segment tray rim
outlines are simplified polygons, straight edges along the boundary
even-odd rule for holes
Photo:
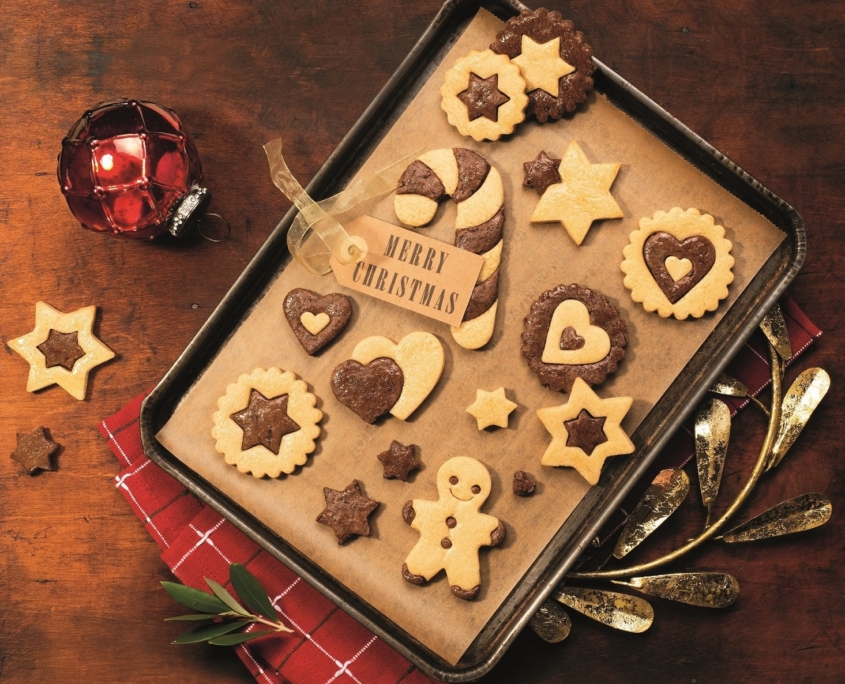
[[[598,514],[578,530],[578,538],[553,571],[534,587],[534,593],[511,618],[510,622],[497,631],[501,638],[491,639],[481,658],[469,664],[451,666],[367,604],[357,606],[348,589],[285,543],[283,539],[187,467],[155,440],[155,435],[172,414],[167,403],[181,383],[183,397],[193,384],[186,378],[193,364],[203,370],[240,324],[226,321],[237,300],[264,291],[266,283],[257,288],[255,278],[267,262],[275,261],[279,242],[285,250],[285,235],[297,212],[290,208],[198,332],[142,404],[140,423],[143,448],[150,458],[192,492],[292,570],[427,673],[445,681],[471,681],[489,672],[554,588],[560,582],[592,538],[708,390],[717,377],[801,269],[806,253],[806,237],[803,220],[796,210],[598,59],[592,58],[597,67],[597,78],[603,78],[628,96],[650,116],[711,157],[713,166],[696,164],[652,129],[648,129],[729,192],[738,193],[724,185],[723,179],[738,181],[769,210],[780,214],[793,232],[785,231],[793,241],[790,262],[771,290],[752,308],[750,316],[725,347],[721,358],[703,377],[684,406],[662,430]],[[516,0],[447,0],[389,80],[322,165],[306,188],[312,194],[323,187],[331,176],[344,175],[338,171],[373,139],[367,132],[369,125],[402,85],[408,73],[417,67],[451,21],[484,8],[497,14],[514,15],[527,7]],[[219,327],[234,325],[227,335],[214,338]],[[289,255],[272,273],[289,265]],[[494,622],[506,600],[490,620]],[[642,124],[631,111],[622,110]],[[745,197],[738,198],[750,205]]]

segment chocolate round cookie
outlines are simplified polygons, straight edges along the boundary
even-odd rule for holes
[[[560,118],[586,99],[586,94],[593,86],[592,75],[596,68],[592,60],[592,49],[584,40],[583,33],[575,30],[572,21],[563,19],[559,12],[542,8],[535,11],[525,10],[519,15],[510,19],[489,47],[493,52],[506,55],[519,66],[527,85],[529,103],[528,110],[541,122]]]
[[[528,361],[529,366],[538,376],[542,384],[556,391],[570,391],[576,378],[580,377],[591,386],[602,383],[610,373],[614,372],[624,355],[627,342],[625,322],[620,318],[618,309],[600,292],[574,284],[557,286],[543,293],[532,305],[529,314],[524,320],[522,353]]]

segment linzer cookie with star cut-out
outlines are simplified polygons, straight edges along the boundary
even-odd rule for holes
[[[344,329],[350,320],[352,309],[349,298],[339,293],[332,293],[322,296],[310,290],[297,288],[288,293],[284,300],[283,308],[286,319],[297,339],[309,356],[313,356],[338,336]]]
[[[236,466],[241,473],[250,473],[256,477],[279,477],[282,473],[291,474],[297,466],[305,464],[308,454],[314,451],[320,432],[319,422],[324,414],[316,407],[317,397],[308,391],[306,383],[290,372],[274,368],[267,369],[257,368],[252,373],[240,375],[237,382],[229,385],[224,396],[218,400],[218,410],[213,416],[212,437],[216,439],[215,449],[224,455],[226,463]]]
[[[713,217],[692,208],[685,211],[676,207],[667,212],[657,211],[653,217],[640,219],[639,230],[631,232],[629,244],[623,250],[624,260],[620,266],[625,275],[624,284],[631,292],[632,299],[643,304],[646,311],[655,311],[663,318],[673,316],[681,321],[689,317],[699,318],[709,311],[716,311],[721,300],[728,296],[728,286],[733,280],[734,258],[729,254],[733,244],[725,238],[725,229],[714,221]]]
[[[542,384],[553,390],[569,392],[578,377],[591,385],[600,384],[615,370],[624,356],[627,343],[626,326],[617,309],[602,293],[576,284],[560,285],[545,292],[533,303],[524,324],[522,353],[528,361],[529,366],[538,376]]]
[[[565,113],[574,111],[577,105],[585,101],[587,92],[593,87],[592,75],[596,68],[592,60],[592,49],[584,40],[583,34],[575,29],[572,21],[563,19],[559,12],[540,8],[535,11],[525,10],[519,15],[508,20],[489,47],[493,52],[508,56],[514,64],[518,65],[527,84],[529,104],[528,111],[540,122],[560,119]]]
[[[441,108],[446,112],[449,123],[457,128],[462,135],[469,136],[477,141],[488,140],[497,140],[503,135],[512,133],[516,125],[524,120],[528,98],[525,93],[526,83],[520,73],[520,68],[503,55],[498,55],[489,49],[482,51],[474,50],[458,61],[445,75],[445,81],[441,88]]]
[[[356,345],[349,360],[343,362],[334,369],[331,380],[332,391],[339,401],[368,423],[373,423],[380,417],[388,413],[405,421],[421,404],[437,384],[445,364],[445,357],[442,345],[434,335],[426,332],[411,332],[397,344],[382,336],[367,337]]]

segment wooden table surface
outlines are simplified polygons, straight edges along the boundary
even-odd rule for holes
[[[168,644],[180,628],[161,621],[178,610],[158,585],[169,576],[155,545],[112,484],[118,465],[97,431],[97,422],[158,380],[198,330],[289,206],[270,182],[261,144],[282,134],[290,167],[303,184],[315,173],[436,15],[441,0],[344,2],[339,0],[139,0],[128,4],[96,0],[4,0],[0,40],[0,331],[3,343],[32,330],[35,301],[44,300],[65,312],[96,303],[99,335],[119,356],[93,372],[86,401],[76,401],[56,385],[31,395],[25,391],[27,365],[5,345],[0,360],[0,676],[3,682],[247,682],[252,680],[230,650]],[[832,375],[832,390],[776,477],[767,477],[747,508],[746,517],[791,496],[818,490],[835,502],[832,523],[804,535],[750,546],[714,547],[679,566],[731,571],[743,587],[738,604],[722,612],[656,602],[658,620],[643,636],[617,633],[576,615],[571,639],[553,647],[526,631],[485,682],[834,682],[845,678],[845,626],[842,619],[845,572],[841,438],[845,417],[839,355],[845,341],[843,326],[845,127],[845,4],[828,0],[788,1],[691,0],[682,4],[624,0],[551,2],[585,32],[597,56],[795,206],[806,219],[810,255],[790,292],[826,334],[797,367],[822,366]],[[224,243],[131,242],[83,231],[70,215],[55,179],[56,154],[71,123],[96,102],[122,96],[147,99],[174,107],[195,137],[216,211],[230,220],[233,236]],[[47,425],[62,447],[57,470],[30,477],[8,455],[15,449],[15,433]],[[736,491],[765,427],[759,412],[750,412],[736,424],[724,487]],[[685,507],[657,547],[680,541],[700,516],[696,504]]]

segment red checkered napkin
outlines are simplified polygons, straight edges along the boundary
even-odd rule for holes
[[[114,482],[162,550],[162,559],[183,584],[206,590],[205,576],[227,586],[230,563],[243,563],[263,585],[284,622],[296,631],[291,634],[270,635],[234,648],[255,679],[266,684],[320,684],[352,682],[364,684],[421,684],[435,681],[417,670],[410,662],[328,600],[209,507],[203,505],[181,485],[146,457],[141,446],[139,415],[143,394],[103,421],[98,428],[124,468]],[[754,334],[726,371],[745,384],[755,395],[770,382],[768,356],[762,335]],[[781,302],[792,343],[794,358],[803,351],[822,333],[789,298]],[[694,449],[691,429],[680,430],[660,456],[654,470],[683,465],[692,457]],[[617,528],[626,513],[621,509],[606,529]],[[734,413],[749,401],[727,400]],[[640,496],[632,496],[633,506]]]

